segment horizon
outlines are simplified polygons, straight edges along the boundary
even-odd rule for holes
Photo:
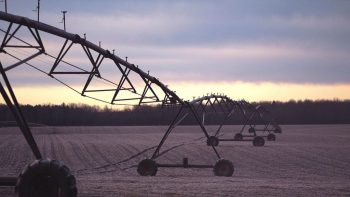
[[[82,108],[86,107],[96,109],[100,111],[108,110],[117,111],[132,110],[138,107],[151,107],[149,108],[156,107],[161,107],[161,103],[156,104],[144,105],[120,105],[119,108],[115,108],[111,105],[106,104],[104,105],[93,105],[85,103],[84,103],[83,103],[61,102],[63,103],[50,103],[28,104],[19,104],[22,106],[39,107],[58,106],[62,106]],[[251,103],[253,104],[279,104],[300,103],[305,103],[309,102],[316,103],[328,102],[333,103],[339,102],[340,103],[349,103],[350,99],[345,99],[343,100],[335,98],[333,99],[327,99],[309,100],[311,99],[297,100],[291,99],[287,101],[277,101],[279,100],[267,101],[262,100],[260,101],[255,101]],[[0,107],[5,106],[3,107],[7,106],[7,105],[3,103],[0,103]]]

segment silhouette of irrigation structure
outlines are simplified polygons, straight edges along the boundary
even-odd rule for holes
[[[275,141],[276,137],[275,133],[281,133],[282,131],[280,125],[276,122],[274,118],[269,111],[262,106],[261,105],[255,106],[251,104],[246,101],[243,100],[239,102],[242,107],[244,116],[246,117],[246,122],[243,126],[240,132],[235,134],[234,139],[238,140],[242,140],[245,138],[258,137],[257,132],[262,132],[263,134],[264,135],[260,137],[266,137],[268,141]],[[258,143],[254,143],[253,139],[253,144],[258,146],[264,144],[260,144],[261,139],[255,141]],[[247,133],[248,130],[248,135]]]
[[[223,114],[222,120],[213,136],[209,136],[207,143],[208,146],[215,145],[213,146],[218,146],[220,141],[252,141],[254,146],[263,146],[265,142],[264,138],[267,138],[268,141],[275,141],[276,137],[274,133],[281,133],[281,128],[274,120],[269,111],[260,105],[256,107],[244,100],[237,101],[233,100],[225,95],[215,94],[207,94],[209,95],[194,99],[191,103],[196,106],[195,110],[198,115],[203,117],[202,120],[204,126],[205,120],[206,115],[211,114],[218,115]],[[233,138],[220,138],[220,134],[222,133],[222,128],[228,121],[232,116],[236,116],[240,117],[243,122],[243,125],[239,132],[235,134]]]
[[[0,93],[13,115],[22,133],[30,147],[36,159],[33,163],[27,166],[18,177],[6,177],[0,178],[0,185],[15,185],[19,196],[77,196],[77,190],[74,177],[67,166],[57,160],[44,159],[42,155],[19,105],[7,74],[15,69],[19,69],[20,65],[25,65],[46,75],[79,94],[82,96],[113,105],[137,105],[157,103],[167,106],[179,106],[179,110],[154,152],[151,158],[142,160],[137,167],[138,173],[143,176],[155,176],[159,167],[211,168],[216,176],[232,176],[234,169],[232,162],[222,158],[216,148],[216,144],[211,142],[212,136],[208,133],[200,114],[221,110],[229,116],[238,108],[243,112],[243,104],[248,109],[251,105],[234,101],[223,95],[212,95],[191,101],[184,101],[157,78],[144,71],[138,66],[128,62],[108,50],[87,40],[85,35],[83,37],[49,25],[39,21],[35,21],[27,18],[2,12],[0,12],[0,21],[6,24],[6,28],[0,28],[3,37],[0,49],[1,58],[0,69],[2,80],[0,84]],[[218,159],[214,165],[189,164],[185,157],[182,164],[157,164],[155,160],[159,155],[161,148],[172,131],[188,114],[193,116]],[[268,128],[275,123],[268,122],[262,130],[248,121],[247,125],[256,132],[260,131],[274,132]],[[256,108],[250,114],[248,119],[261,114],[260,109]],[[73,56],[80,53],[80,57],[85,57],[84,62],[77,61]],[[214,137],[217,137],[224,122],[224,120]],[[54,43],[44,40],[49,37]],[[57,47],[57,43],[62,43],[61,47]]]

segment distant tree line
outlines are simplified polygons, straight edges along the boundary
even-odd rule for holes
[[[72,126],[87,125],[87,126],[118,125],[168,125],[176,115],[178,108],[174,107],[148,106],[142,106],[123,109],[125,110],[112,110],[106,107],[102,108],[81,104],[63,104],[59,105],[23,105],[21,108],[28,122],[32,123],[32,125]],[[254,105],[261,105],[268,109],[277,122],[281,124],[350,124],[350,100],[341,101],[339,100],[323,100],[313,101],[309,100],[299,101],[291,101],[285,102],[262,102],[254,103]],[[7,106],[2,104],[0,107],[0,126],[10,126],[14,124],[14,119]],[[223,114],[208,114],[206,118],[206,124],[217,124],[221,122],[223,118]],[[239,116],[233,116],[228,120],[227,124],[243,124],[243,119]],[[182,124],[195,124],[195,120],[191,115],[184,120]]]
[[[261,102],[260,104],[264,106],[271,111],[273,115],[279,123],[284,124],[350,124],[350,100],[326,100],[310,101],[312,100],[296,101],[292,100],[288,102]]]

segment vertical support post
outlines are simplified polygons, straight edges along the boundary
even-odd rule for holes
[[[65,14],[68,12],[66,11],[61,11],[63,15],[63,17],[62,21],[64,25],[64,31],[66,31],[66,21]]]
[[[9,93],[11,97],[11,100],[10,98],[1,82],[0,83],[0,92],[7,105],[14,116],[22,133],[24,136],[32,151],[36,158],[36,159],[40,159],[43,157],[42,156],[37,145],[28,125],[21,110],[18,102],[13,91],[2,65],[0,61],[0,71],[6,85]]]
[[[40,19],[40,0],[38,0],[37,3],[36,9],[31,11],[36,12],[37,12],[37,21],[41,20]]]
[[[183,166],[184,168],[188,168],[189,167],[188,158],[183,158]]]
[[[40,0],[38,0],[37,11],[37,21],[41,20],[40,19]]]

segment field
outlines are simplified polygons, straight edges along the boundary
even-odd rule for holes
[[[135,166],[142,159],[150,157],[167,127],[162,126],[128,127],[41,127],[33,128],[34,135],[44,156],[50,158],[62,160],[72,171],[76,177],[80,196],[84,197],[139,196],[350,196],[350,125],[306,125],[290,126],[282,126],[283,133],[277,136],[277,142],[266,142],[265,147],[253,147],[251,142],[220,142],[218,150],[222,157],[231,160],[236,168],[233,177],[215,177],[210,169],[160,168],[156,177],[142,177],[137,174]],[[160,163],[181,163],[183,157],[188,157],[190,164],[214,164],[217,159],[211,148],[207,146],[204,139],[197,140],[203,135],[197,126],[181,126],[174,130],[166,142],[163,149],[164,153],[156,161]],[[24,166],[34,160],[27,144],[17,128],[0,128],[0,176],[17,176]],[[15,196],[11,187],[0,187],[0,197]],[[233,135],[238,126],[226,126],[224,130],[225,136]],[[216,127],[210,126],[209,129],[212,133]]]

